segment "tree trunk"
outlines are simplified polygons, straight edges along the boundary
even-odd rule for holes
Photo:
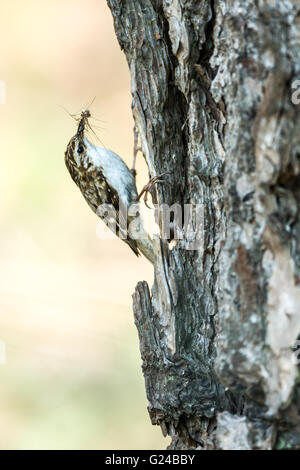
[[[158,204],[192,204],[203,209],[203,224],[201,232],[201,249],[190,249],[187,232],[173,247],[165,240],[155,241],[155,280],[150,294],[147,282],[138,283],[134,296],[134,314],[139,336],[151,423],[160,425],[164,434],[172,437],[170,449],[300,449],[300,391],[295,347],[300,328],[300,118],[300,106],[292,103],[293,82],[300,77],[300,6],[297,0],[108,0],[120,46],[125,52],[131,73],[132,111],[140,134],[143,151],[151,177],[169,171],[168,184],[158,186]]]

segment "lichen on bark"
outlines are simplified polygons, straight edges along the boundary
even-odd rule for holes
[[[186,239],[180,240],[172,250],[165,240],[155,241],[155,280],[151,291],[146,283],[139,283],[134,294],[134,315],[139,335],[149,412],[153,424],[159,424],[164,434],[172,436],[171,448],[247,448],[251,449],[300,448],[298,368],[293,359],[293,346],[300,332],[300,221],[299,217],[300,179],[300,107],[291,102],[293,80],[300,79],[300,6],[297,0],[254,0],[247,2],[240,0],[108,0],[120,46],[125,52],[131,76],[132,109],[151,177],[168,171],[170,185],[158,185],[158,203],[201,204],[204,210],[202,250],[186,250]]]

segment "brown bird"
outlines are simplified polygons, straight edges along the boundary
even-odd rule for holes
[[[65,154],[65,163],[72,178],[80,190],[91,209],[101,218],[107,221],[107,211],[101,210],[109,205],[115,210],[110,213],[108,227],[116,227],[116,234],[126,242],[137,256],[142,252],[150,262],[154,263],[154,257],[152,241],[144,229],[141,219],[137,214],[131,215],[129,208],[138,203],[139,199],[134,176],[120,156],[110,150],[93,144],[86,138],[85,133],[86,128],[91,129],[88,119],[92,116],[88,108],[81,111],[77,133],[73,136],[68,144]],[[129,223],[132,228],[134,222],[135,237],[127,230]]]

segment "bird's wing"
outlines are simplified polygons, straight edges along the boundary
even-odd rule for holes
[[[84,181],[81,179],[80,189],[86,201],[91,208],[111,229],[115,230],[115,234],[131,247],[134,253],[138,256],[140,255],[136,240],[130,238],[127,231],[128,227],[127,208],[124,204],[123,206],[125,210],[120,210],[119,197],[118,193],[108,182],[99,169],[97,169],[89,176],[88,181]],[[111,207],[115,210],[107,212],[106,208],[108,208]]]

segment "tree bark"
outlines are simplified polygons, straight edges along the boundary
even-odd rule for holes
[[[164,434],[171,436],[170,449],[300,449],[300,390],[294,349],[300,330],[300,108],[291,101],[293,81],[300,78],[300,6],[297,0],[108,0],[120,46],[125,52],[131,75],[132,109],[151,177],[168,171],[168,183],[157,187],[158,204],[191,204],[203,207],[204,213],[200,250],[188,249],[187,234],[172,248],[166,240],[155,241],[155,280],[150,294],[147,282],[138,283],[134,296],[134,314],[139,337],[151,423],[160,425]]]

